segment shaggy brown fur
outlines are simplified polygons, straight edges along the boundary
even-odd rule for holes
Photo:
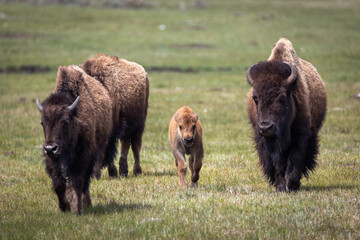
[[[80,68],[76,66],[68,66],[66,67],[59,67],[55,86],[51,95],[41,104],[37,101],[38,107],[42,114],[42,122],[45,139],[44,148],[46,169],[48,174],[52,179],[53,184],[53,188],[58,197],[60,210],[65,211],[70,209],[73,213],[80,214],[82,213],[83,204],[88,206],[92,204],[89,191],[90,178],[96,161],[101,167],[109,136],[112,128],[112,122],[110,117],[112,114],[110,96],[104,87],[96,80],[89,76]]]
[[[316,167],[316,156],[318,152],[318,133],[325,117],[326,111],[326,90],[325,85],[317,71],[310,63],[299,58],[296,54],[290,41],[282,37],[274,46],[268,61],[259,63],[249,68],[247,74],[247,78],[252,87],[248,95],[247,105],[249,118],[254,130],[254,138],[261,165],[271,184],[275,184],[277,191],[291,191],[299,189],[302,176],[308,177],[309,172]]]
[[[169,135],[170,143],[175,160],[175,163],[177,167],[179,176],[179,184],[184,188],[188,187],[185,179],[187,168],[185,154],[190,155],[189,160],[189,166],[192,175],[191,179],[192,183],[192,186],[196,186],[199,178],[199,173],[202,166],[203,153],[202,134],[202,126],[200,121],[196,113],[190,108],[186,106],[181,107],[183,108],[178,109],[172,118],[170,122],[169,129]]]
[[[107,151],[104,162],[105,165],[109,165],[109,174],[111,176],[117,176],[116,169],[113,163],[116,152],[116,145],[119,138],[121,142],[121,155],[119,165],[119,174],[123,176],[128,176],[128,168],[127,157],[130,145],[131,145],[135,161],[133,171],[134,175],[141,174],[140,159],[140,151],[142,143],[142,135],[144,130],[147,113],[149,90],[149,82],[144,68],[136,63],[121,59],[115,56],[108,56],[104,54],[99,54],[83,62],[83,70],[101,82],[108,91],[111,97],[113,114],[113,134],[109,139]],[[114,169],[116,171],[110,171],[110,169]]]

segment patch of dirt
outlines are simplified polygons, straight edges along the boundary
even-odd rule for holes
[[[150,67],[145,67],[146,71],[149,72],[171,72],[190,73],[196,73],[201,71],[210,72],[224,72],[231,71],[234,69],[231,67],[199,67],[195,68],[191,67],[185,68],[176,67],[158,66],[148,66]]]
[[[13,155],[16,155],[15,151],[11,151],[13,150],[9,151],[8,151],[3,154],[5,157]]]
[[[31,38],[35,36],[33,34],[23,33],[1,33],[0,36],[0,38],[15,39]]]
[[[5,69],[0,68],[0,73],[24,73],[28,74],[39,73],[43,73],[51,71],[51,69],[50,67],[35,65],[25,65],[23,66],[10,66]]]
[[[194,68],[188,67],[190,68],[171,67],[164,67],[152,66],[154,67],[149,67],[145,68],[147,72],[179,72],[192,73],[197,72]]]
[[[194,43],[190,44],[175,44],[170,46],[173,48],[178,48],[195,49],[208,49],[215,48],[212,45],[200,43]]]

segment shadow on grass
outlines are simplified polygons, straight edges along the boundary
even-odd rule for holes
[[[355,189],[360,187],[359,185],[351,184],[344,184],[342,185],[338,184],[340,185],[336,185],[318,186],[302,186],[300,189],[300,191],[324,191],[339,190],[343,189],[346,190],[350,190]]]
[[[98,215],[111,214],[123,212],[128,211],[132,211],[146,209],[150,209],[152,205],[146,204],[138,204],[134,203],[128,204],[119,204],[113,201],[112,202],[105,204],[99,204],[92,206],[94,207],[86,208],[84,212],[85,215],[90,214]]]

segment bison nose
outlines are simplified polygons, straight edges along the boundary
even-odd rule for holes
[[[193,141],[193,137],[186,137],[188,138],[184,138],[184,141],[187,143],[191,143]]]
[[[259,127],[260,133],[264,136],[271,136],[275,135],[276,131],[276,127],[275,127],[274,123],[265,121],[263,122],[262,122],[258,125]]]
[[[50,154],[54,154],[56,153],[58,149],[58,145],[54,144],[55,145],[45,145],[44,148],[44,152],[49,155]]]

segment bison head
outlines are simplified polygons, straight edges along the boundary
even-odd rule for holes
[[[182,139],[184,144],[188,146],[191,146],[196,135],[196,124],[198,120],[198,117],[196,113],[192,112],[187,112],[184,114],[179,113],[175,115],[175,121],[177,122],[178,126],[178,132]]]
[[[51,94],[41,105],[38,98],[36,101],[37,106],[42,115],[41,119],[41,123],[43,127],[44,134],[45,140],[43,148],[45,154],[49,157],[54,159],[59,157],[62,153],[66,151],[68,147],[73,134],[75,133],[75,125],[74,118],[76,115],[76,108],[79,100],[79,96],[74,100],[76,101],[71,101],[69,96],[65,94]]]
[[[257,116],[257,125],[256,127],[261,135],[266,138],[274,138],[279,137],[280,134],[284,134],[284,128],[289,127],[291,123],[294,114],[292,92],[296,86],[297,78],[297,71],[295,67],[288,62],[278,61],[269,61],[267,62],[261,62],[250,67],[247,71],[247,79],[250,85],[253,86],[253,100],[256,106]]]

